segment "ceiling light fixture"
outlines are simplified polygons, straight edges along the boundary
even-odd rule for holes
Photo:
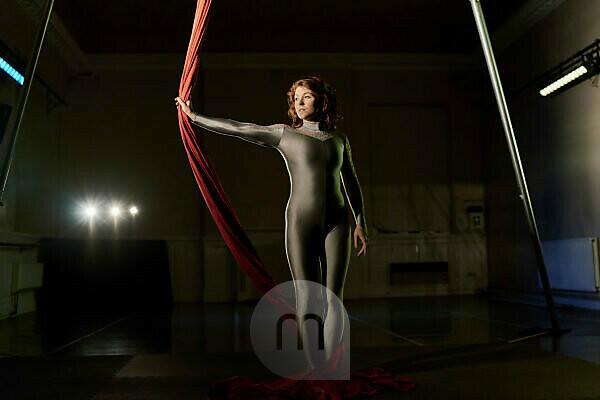
[[[600,73],[600,39],[597,39],[590,45],[581,50],[544,74],[539,80],[539,94],[544,97],[556,95],[588,79],[592,78]]]
[[[0,55],[0,68],[21,85],[23,85],[24,81],[24,76],[21,74],[11,65],[3,58]]]

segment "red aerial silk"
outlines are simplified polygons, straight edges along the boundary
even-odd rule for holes
[[[275,287],[275,282],[269,274],[241,225],[233,207],[220,183],[217,175],[204,151],[188,118],[179,107],[178,118],[182,140],[196,181],[209,210],[221,235],[237,262],[257,289],[264,293]],[[374,395],[386,387],[400,391],[410,390],[415,386],[407,378],[386,373],[380,367],[366,370],[353,372],[350,380],[298,380],[287,378],[278,379],[270,383],[252,383],[248,378],[234,377],[212,385],[209,398],[216,399],[288,398],[298,396],[309,399],[337,399],[354,397],[360,395]],[[200,47],[206,29],[211,0],[197,0],[197,5],[192,33],[188,47],[179,89],[179,97],[187,102],[198,73]],[[290,305],[284,303],[280,305],[289,309]],[[327,368],[336,364],[332,362]]]
[[[221,235],[238,263],[256,287],[262,292],[266,292],[274,286],[274,281],[267,272],[255,249],[244,231],[232,206],[220,183],[217,175],[196,136],[189,120],[179,108],[179,125],[182,139],[194,176],[210,212]],[[199,61],[199,49],[206,30],[206,23],[211,0],[198,0],[193,29],[187,52],[182,76],[179,89],[179,97],[185,100],[189,99],[192,88],[197,76]]]

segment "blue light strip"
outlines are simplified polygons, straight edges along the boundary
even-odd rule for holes
[[[23,85],[24,81],[24,77],[9,64],[1,57],[0,58],[0,69],[4,70],[7,74],[17,81],[19,84]]]

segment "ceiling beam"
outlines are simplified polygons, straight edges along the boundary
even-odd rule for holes
[[[505,23],[492,33],[492,38],[494,42],[494,48],[498,53],[504,51],[513,43],[526,33],[530,31],[534,26],[562,4],[566,0],[529,0],[519,8],[519,10],[508,19]]]
[[[56,49],[71,69],[76,72],[81,71],[88,63],[87,56],[81,49],[77,43],[68,31],[56,13],[54,11],[48,28],[47,37],[48,43]],[[46,0],[15,0],[18,5],[22,8],[31,19],[32,23],[39,24],[42,18],[42,14],[45,8]]]

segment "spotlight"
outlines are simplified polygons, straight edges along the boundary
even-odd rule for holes
[[[134,216],[138,214],[138,212],[139,212],[137,207],[135,206],[131,206],[133,207],[130,207],[129,211],[132,216]]]
[[[112,206],[110,210],[110,214],[114,217],[118,217],[121,213],[121,211],[119,207],[117,206]]]
[[[91,205],[86,205],[83,210],[84,214],[87,218],[92,219],[97,213],[97,209],[95,206]]]

